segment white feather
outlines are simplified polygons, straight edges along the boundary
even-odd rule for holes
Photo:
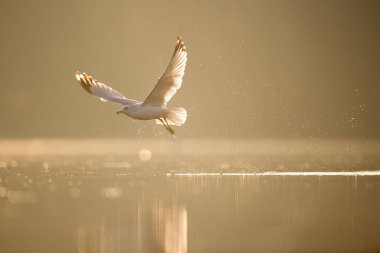
[[[76,75],[77,80],[78,80],[84,89],[89,93],[97,97],[102,101],[107,102],[105,101],[110,101],[118,103],[122,105],[130,105],[140,103],[142,102],[126,98],[124,95],[108,86],[106,84],[99,82],[95,79],[85,73],[81,73],[77,72]]]
[[[165,107],[166,105],[181,86],[183,77],[184,76],[187,59],[187,55],[186,48],[182,40],[178,38],[177,44],[170,62],[165,71],[143,103],[145,105],[157,106],[161,106]]]

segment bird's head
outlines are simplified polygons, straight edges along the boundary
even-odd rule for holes
[[[116,112],[117,115],[123,113],[121,114],[126,114],[127,115],[129,107],[128,109],[128,106],[124,106],[124,107],[120,109],[120,110]]]

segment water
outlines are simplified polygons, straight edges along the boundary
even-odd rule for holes
[[[29,140],[25,141],[0,141],[0,252],[165,252],[169,253],[204,252],[374,252],[380,251],[380,160],[378,143],[373,141],[320,141],[232,140],[214,141],[210,140],[162,141],[133,140],[127,141],[101,140]]]

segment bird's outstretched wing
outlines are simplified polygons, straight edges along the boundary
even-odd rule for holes
[[[84,89],[89,93],[99,98],[103,101],[110,101],[118,103],[124,105],[129,105],[133,104],[140,103],[139,101],[129,99],[119,92],[115,90],[103,83],[99,82],[95,79],[85,73],[80,73],[78,70],[76,73],[76,78]]]
[[[162,76],[161,76],[153,89],[144,101],[144,105],[166,106],[167,102],[171,99],[178,89],[181,87],[185,69],[186,65],[187,57],[186,46],[185,48],[184,43],[180,37],[178,37],[176,46],[172,57],[170,62]]]

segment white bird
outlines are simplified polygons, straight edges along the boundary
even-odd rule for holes
[[[100,82],[85,73],[76,72],[76,78],[84,89],[89,93],[99,98],[103,101],[110,101],[115,102],[123,106],[116,114],[124,114],[134,119],[141,120],[156,120],[156,124],[161,124],[174,136],[174,130],[169,126],[172,125],[180,126],[185,123],[187,116],[187,111],[183,108],[167,108],[166,105],[181,86],[187,60],[187,55],[186,48],[182,39],[178,37],[174,52],[169,64],[163,74],[158,80],[156,84],[143,103],[139,101],[126,98],[123,94]]]

